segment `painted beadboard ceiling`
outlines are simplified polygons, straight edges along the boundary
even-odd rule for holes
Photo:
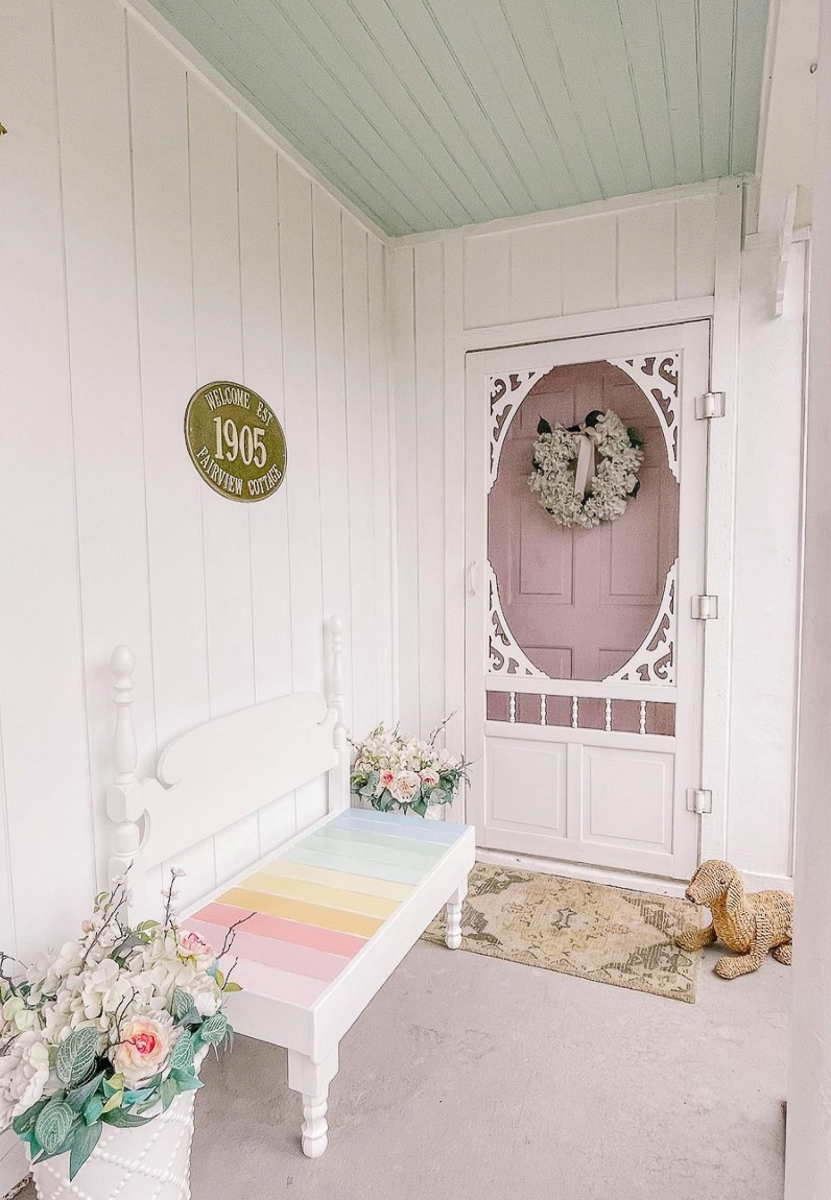
[[[152,0],[153,5],[327,178],[391,236],[463,225],[750,171],[755,167],[768,0]]]

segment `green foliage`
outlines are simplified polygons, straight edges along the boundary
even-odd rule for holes
[[[537,427],[537,431],[538,435],[551,434],[552,432],[552,427],[548,421],[544,418],[540,417]]]
[[[15,1133],[22,1137],[29,1133],[33,1130],[38,1117],[43,1108],[50,1102],[48,1097],[38,1101],[23,1113],[14,1118],[12,1123],[12,1127]]]
[[[69,1134],[76,1117],[75,1111],[61,1098],[63,1093],[57,1093],[46,1105],[38,1115],[34,1127],[34,1134],[42,1150],[50,1156],[57,1153]]]
[[[55,1067],[58,1079],[69,1087],[74,1087],[86,1080],[94,1070],[98,1041],[97,1031],[89,1027],[73,1030],[58,1048]]]
[[[144,1118],[131,1113],[121,1108],[117,1108],[112,1111],[103,1113],[100,1119],[110,1125],[121,1128],[130,1128],[139,1127],[147,1124],[152,1118]]]
[[[68,1092],[67,1097],[67,1102],[74,1111],[81,1112],[104,1080],[104,1071],[94,1075],[91,1079]]]
[[[191,994],[178,987],[174,989],[172,1000],[172,1009],[174,1018],[177,1023],[182,1022],[194,1007],[194,1000]]]
[[[88,1125],[81,1122],[74,1131],[70,1152],[69,1178],[71,1182],[89,1157],[99,1140],[102,1130],[101,1122]]]
[[[228,1020],[221,1011],[205,1020],[196,1035],[196,1041],[200,1043],[213,1044],[219,1044],[225,1038],[228,1027]]]
[[[171,1068],[188,1068],[192,1066],[194,1059],[194,1052],[193,1039],[189,1031],[183,1032],[174,1048],[170,1061]]]

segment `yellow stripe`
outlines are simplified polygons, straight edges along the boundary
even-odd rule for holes
[[[242,886],[275,895],[366,915],[384,918],[392,914],[398,906],[398,901],[368,895],[340,888],[325,886],[321,883],[287,879],[260,870],[242,881]]]
[[[337,910],[321,906],[270,895],[266,893],[240,887],[232,889],[217,898],[219,902],[281,918],[340,932],[355,934],[367,938],[371,937],[384,923],[382,919]]]
[[[266,873],[288,879],[295,879],[337,888],[400,901],[407,898],[414,889],[412,885],[393,882],[336,870],[303,864],[277,858],[266,864],[263,869]]]

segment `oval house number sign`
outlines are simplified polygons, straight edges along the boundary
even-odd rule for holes
[[[254,502],[268,498],[277,490],[285,477],[286,465],[286,444],[283,430],[271,407],[256,393],[239,384],[227,381],[215,381],[200,388],[190,399],[185,413],[185,439],[190,456],[198,472],[209,486],[225,497],[242,502]]]

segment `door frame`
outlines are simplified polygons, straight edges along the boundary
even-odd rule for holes
[[[725,417],[710,423],[706,531],[706,589],[719,597],[719,620],[709,622],[705,642],[703,733],[701,786],[713,791],[712,811],[701,820],[701,858],[726,857],[727,795],[730,743],[730,687],[732,648],[732,563],[735,528],[735,473],[739,331],[739,294],[743,189],[741,180],[725,179],[718,182],[716,198],[716,231],[714,293],[591,312],[465,329],[462,281],[465,230],[453,230],[444,239],[445,271],[445,550],[446,710],[453,715],[447,741],[456,750],[464,752],[465,684],[463,648],[465,568],[463,533],[464,517],[464,363],[466,351],[501,348],[594,334],[669,325],[707,318],[711,325],[710,389],[726,392]],[[461,793],[453,804],[454,819],[464,819],[465,800]]]

